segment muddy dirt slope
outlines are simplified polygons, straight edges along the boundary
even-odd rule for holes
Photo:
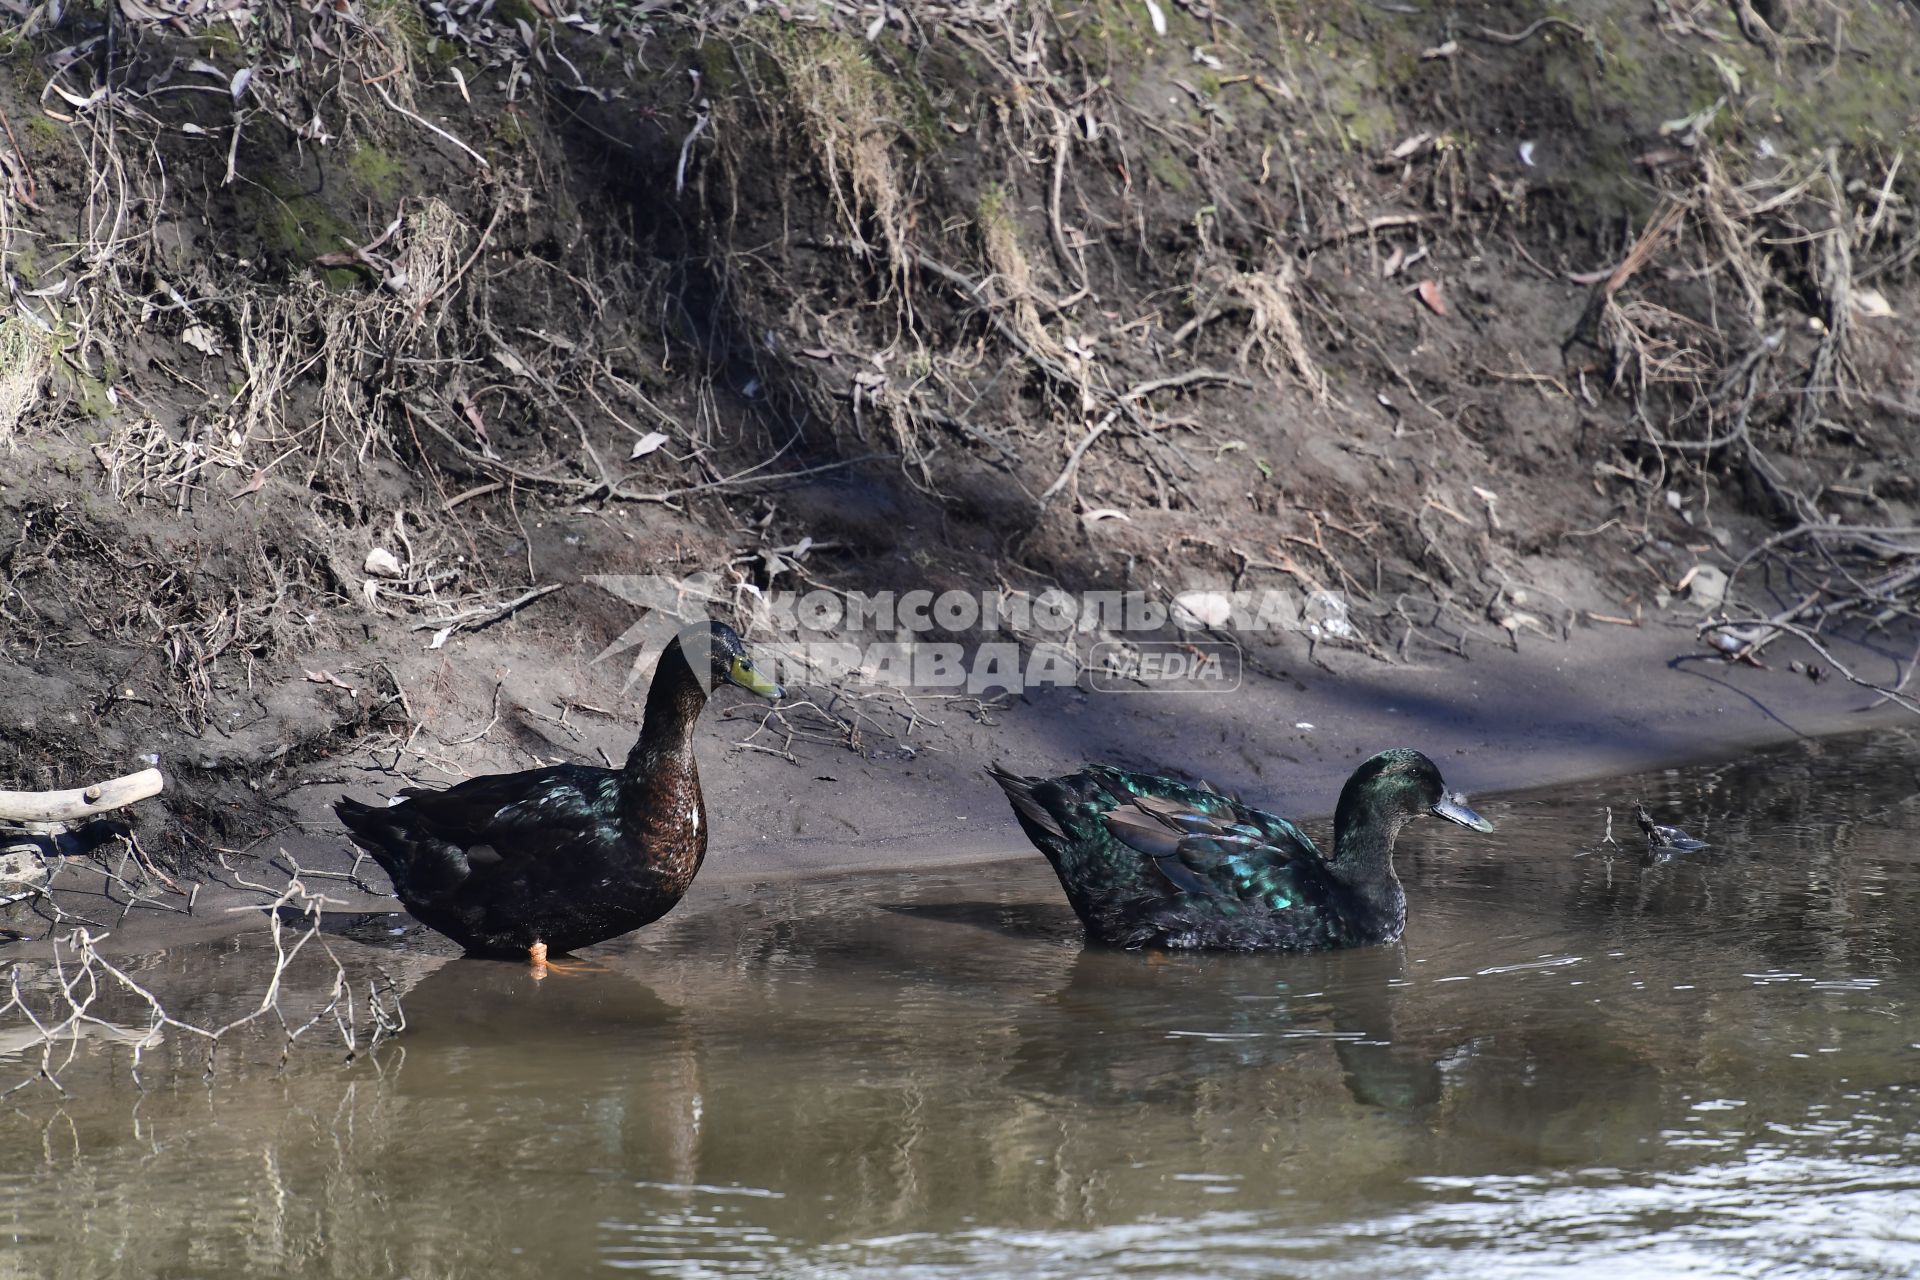
[[[136,825],[162,868],[261,841],[338,851],[326,799],[559,760],[618,759],[633,736],[649,661],[678,616],[725,616],[782,664],[795,695],[776,713],[723,698],[702,732],[719,873],[985,855],[1019,847],[978,765],[999,756],[1035,770],[1098,755],[1195,774],[1320,811],[1359,751],[1411,740],[1470,786],[1542,781],[1901,712],[1920,562],[1916,501],[1920,11],[1908,3],[1491,4],[1274,4],[1232,0],[563,6],[551,0],[151,6],[36,5],[0,45],[0,789],[65,786],[160,761],[172,788]],[[1203,652],[1232,652],[1232,685],[1159,686],[1139,654]],[[882,668],[874,644],[956,645],[962,675]],[[881,626],[859,607],[914,592],[979,602]],[[974,680],[992,646],[1013,652],[1014,679]],[[1050,628],[1026,603],[1069,600],[1071,624]],[[1140,625],[1087,596],[1151,606]]]

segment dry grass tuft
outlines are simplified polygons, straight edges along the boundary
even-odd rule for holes
[[[472,230],[447,203],[435,197],[407,217],[403,247],[396,259],[402,281],[396,289],[411,306],[407,328],[416,330],[429,306],[445,295],[453,284],[472,237]]]
[[[358,291],[330,289],[311,276],[291,283],[272,296],[243,296],[237,300],[238,359],[245,375],[216,434],[239,442],[242,451],[257,443],[273,451],[252,463],[269,468],[293,454],[306,458],[309,475],[326,474],[335,480],[352,475],[369,454],[386,449],[381,376],[389,356],[431,358],[445,355],[441,326],[430,321],[449,298],[472,239],[472,230],[445,202],[433,198],[399,221],[381,248],[391,250],[391,257],[363,248],[364,264],[380,278],[378,286]],[[297,421],[288,420],[289,398],[297,387],[310,394],[310,410]]]
[[[904,276],[910,261],[906,229],[906,197],[891,151],[901,116],[898,92],[888,78],[870,63],[861,45],[845,35],[782,27],[770,47],[784,79],[789,102],[815,154],[825,168],[827,183],[851,237],[864,255],[874,252],[863,227],[867,219],[878,229],[891,269]]]
[[[1762,253],[1761,240],[1766,230],[1755,222],[1754,200],[1750,200],[1728,176],[1719,155],[1709,148],[1702,153],[1700,181],[1694,202],[1698,229],[1709,253],[1715,255],[1725,274],[1738,286],[1747,322],[1756,329],[1766,326],[1768,313],[1767,294],[1775,283]]]
[[[1251,312],[1247,333],[1237,356],[1244,368],[1255,351],[1259,352],[1261,366],[1270,374],[1278,374],[1283,364],[1317,401],[1325,402],[1329,396],[1328,378],[1311,355],[1296,309],[1297,275],[1293,262],[1281,258],[1275,267],[1265,271],[1236,273],[1228,283],[1227,292]]]
[[[50,354],[48,336],[23,317],[0,318],[0,445],[11,449],[22,418],[39,401],[41,389],[50,367]]]
[[[1615,385],[1630,385],[1639,394],[1645,394],[1653,384],[1675,384],[1686,387],[1698,386],[1711,376],[1718,364],[1713,351],[1716,335],[1713,329],[1678,312],[1642,298],[1630,298],[1624,301],[1610,301],[1601,314],[1600,331],[1613,365]]]
[[[1011,305],[1013,328],[1034,348],[1056,360],[1067,360],[1067,353],[1042,323],[1036,299],[1040,296],[1035,284],[1031,263],[1021,244],[1018,227],[1008,206],[1006,193],[996,186],[983,195],[978,207],[978,223],[985,255],[992,268],[1001,291]]]
[[[360,46],[351,52],[374,70],[374,74],[386,73],[382,81],[397,104],[408,110],[417,109],[420,78],[416,64],[416,51],[427,48],[429,35],[421,6],[408,0],[364,0],[361,22],[348,25],[346,39]]]

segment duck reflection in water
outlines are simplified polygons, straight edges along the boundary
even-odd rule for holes
[[[445,961],[401,996],[408,1028],[400,1040],[395,1086],[404,1095],[457,1098],[477,1137],[495,1123],[517,1133],[529,1130],[528,1107],[544,1113],[541,1125],[560,1132],[584,1125],[594,1134],[603,1156],[616,1164],[641,1152],[663,1156],[663,1180],[697,1182],[700,1105],[706,1079],[695,1034],[683,1009],[619,968],[595,966],[566,982],[544,981],[526,964]]]
[[[1074,957],[1065,983],[1051,999],[1059,1014],[1039,1027],[1019,1055],[1015,1074],[1027,1087],[1070,1088],[1089,1101],[1166,1100],[1243,1083],[1258,1093],[1248,1073],[1262,1073],[1287,1087],[1308,1087],[1330,1044],[1348,1094],[1361,1105],[1397,1112],[1413,1112],[1437,1102],[1443,1086],[1435,1054],[1408,1049],[1396,1034],[1392,981],[1405,966],[1400,947],[1348,954],[1345,963],[1329,967],[1323,957],[1225,956],[1189,952],[1086,949]]]

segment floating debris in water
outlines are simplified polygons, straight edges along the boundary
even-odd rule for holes
[[[1636,821],[1645,835],[1652,849],[1664,851],[1687,852],[1709,847],[1707,842],[1693,838],[1680,828],[1655,823],[1642,804],[1636,802],[1634,813]]]

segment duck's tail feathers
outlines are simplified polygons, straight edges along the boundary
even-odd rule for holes
[[[380,826],[375,820],[381,810],[348,796],[342,796],[334,802],[333,807],[335,814],[346,828],[356,836],[371,836]]]
[[[1047,838],[1064,842],[1069,839],[1058,821],[1034,795],[1034,788],[1047,780],[1016,774],[999,765],[987,765],[987,771],[1003,789],[1023,827],[1035,842],[1043,844]]]
[[[429,892],[448,879],[457,879],[464,869],[453,865],[455,851],[415,830],[408,818],[408,806],[371,805],[343,796],[332,807],[354,842],[384,870],[403,899],[410,892]]]
[[[398,832],[397,825],[388,817],[386,807],[370,805],[350,797],[344,796],[335,801],[333,808],[337,817],[356,843],[385,868],[390,856],[387,846]]]

